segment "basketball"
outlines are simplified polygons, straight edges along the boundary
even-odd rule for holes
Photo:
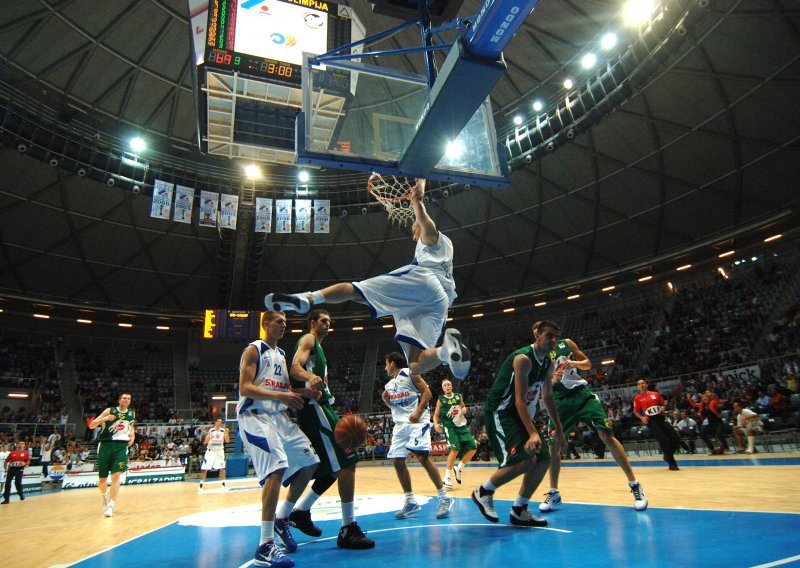
[[[367,432],[367,424],[362,418],[356,415],[344,415],[337,423],[335,427],[334,434],[336,441],[344,450],[351,451],[363,446],[366,442]]]

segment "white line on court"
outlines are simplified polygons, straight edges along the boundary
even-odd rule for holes
[[[753,568],[769,568],[786,564],[800,560],[800,554],[795,556],[786,558],[767,563],[751,567]]]

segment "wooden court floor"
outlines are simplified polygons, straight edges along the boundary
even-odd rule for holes
[[[0,507],[4,554],[3,567],[48,567],[66,565],[169,524],[190,514],[257,503],[261,495],[257,490],[220,492],[216,483],[206,483],[206,491],[200,493],[196,481],[122,487],[114,518],[102,516],[101,497],[97,489],[80,489],[33,495],[21,503],[14,495],[10,504]],[[713,465],[699,465],[712,458],[683,456],[681,471],[668,471],[666,467],[635,467],[647,459],[634,459],[634,470],[646,493],[651,507],[800,513],[800,465],[721,466],[726,460],[736,464],[741,456],[715,457]],[[564,502],[632,506],[632,499],[624,475],[618,467],[609,467],[608,460],[582,460],[573,464],[567,461],[562,469],[560,488]],[[398,508],[402,503],[401,491],[392,466],[361,464],[357,474],[357,494],[398,493]],[[453,487],[452,496],[468,498],[471,491],[494,471],[488,464],[465,468],[462,485]],[[415,493],[434,496],[435,490],[421,467],[410,467]],[[497,490],[497,499],[513,499],[518,485],[510,484]],[[250,478],[228,481],[231,487],[252,486],[256,480]],[[768,460],[800,457],[800,453],[759,455]],[[549,486],[546,477],[533,500],[538,501]]]

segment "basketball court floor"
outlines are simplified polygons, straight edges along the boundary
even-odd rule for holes
[[[511,563],[559,566],[775,566],[800,564],[800,454],[768,454],[757,458],[681,456],[681,471],[671,472],[657,459],[633,459],[633,466],[651,504],[646,512],[635,512],[624,475],[611,460],[565,461],[560,486],[565,503],[556,512],[546,515],[550,525],[544,530],[508,526],[507,517],[517,486],[508,484],[497,491],[496,505],[502,521],[496,525],[485,521],[469,498],[471,490],[493,472],[491,464],[472,464],[465,470],[463,482],[450,493],[457,499],[448,520],[435,519],[436,500],[432,485],[420,466],[411,467],[414,488],[424,505],[415,518],[396,520],[392,514],[402,505],[402,495],[391,464],[358,466],[356,511],[360,524],[377,543],[373,551],[338,550],[335,542],[340,522],[335,488],[316,505],[312,515],[324,532],[317,540],[295,531],[300,547],[293,556],[299,567],[375,567],[377,563],[450,566],[465,568]],[[5,567],[160,567],[164,566],[237,567],[249,566],[259,535],[260,492],[254,477],[229,481],[225,491],[213,481],[201,492],[196,481],[123,487],[114,518],[103,518],[98,490],[82,489],[38,495],[0,507]]]

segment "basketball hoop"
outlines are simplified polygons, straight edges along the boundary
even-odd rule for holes
[[[382,204],[387,212],[390,221],[399,225],[404,226],[414,219],[414,212],[411,203],[411,196],[417,185],[416,179],[410,178],[398,177],[391,175],[384,177],[377,173],[373,173],[368,180],[367,187],[368,191],[378,202]]]

